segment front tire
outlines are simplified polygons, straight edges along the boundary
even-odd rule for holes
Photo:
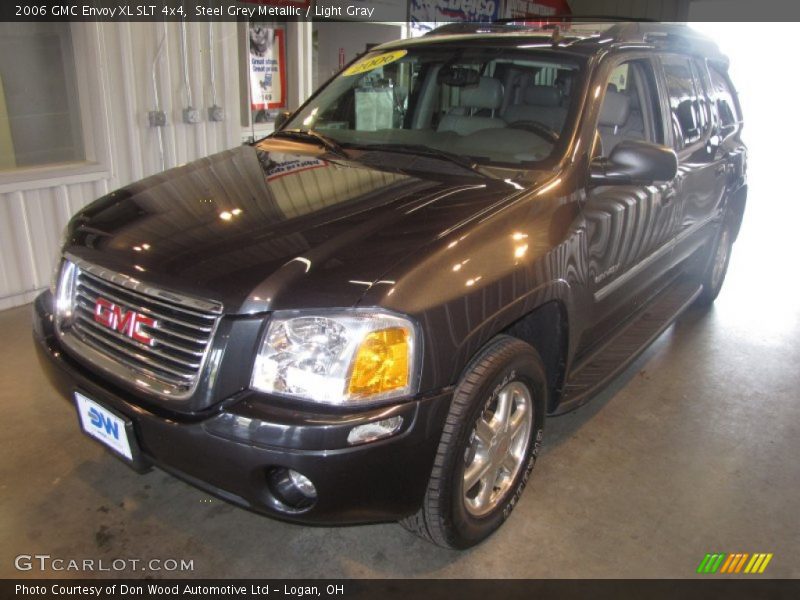
[[[702,290],[696,301],[699,305],[708,306],[712,304],[720,293],[726,275],[730,260],[733,241],[733,229],[731,224],[726,220],[722,225],[716,239],[712,254],[701,279]]]
[[[523,491],[535,463],[541,441],[548,388],[544,366],[537,352],[532,346],[510,336],[500,336],[489,343],[470,364],[457,385],[440,442],[423,504],[417,513],[401,522],[407,529],[440,546],[459,549],[467,548],[481,542],[499,528],[512,511]]]

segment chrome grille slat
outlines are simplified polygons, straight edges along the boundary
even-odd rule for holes
[[[111,282],[106,281],[101,278],[86,271],[81,271],[81,277],[91,279],[99,284],[119,289],[126,294],[129,294],[145,302],[161,306],[173,310],[188,314],[195,317],[208,320],[214,320],[218,315],[201,312],[158,300],[127,288],[123,288]]]
[[[121,352],[106,339],[102,335],[78,325],[72,325],[87,335],[106,346],[110,346],[115,352],[128,358],[132,358],[148,366],[160,370],[158,371],[166,370],[162,368],[161,364],[147,357],[127,352]],[[175,371],[167,374],[176,381],[184,383],[194,376],[190,373],[182,373]],[[159,377],[164,377],[160,373]],[[150,372],[155,374],[155,371]]]
[[[156,331],[173,337],[200,345],[202,347],[204,347],[207,341],[206,339],[192,336],[172,330],[162,326]]]
[[[188,399],[196,388],[209,356],[211,342],[222,314],[222,304],[198,298],[192,298],[150,286],[130,277],[105,269],[68,255],[67,259],[75,264],[71,316],[58,324],[58,331],[67,349],[121,381],[171,400]],[[103,298],[108,304],[102,304],[102,310],[97,311],[98,298]]]
[[[189,335],[167,327],[162,324],[160,331],[176,337],[202,345],[205,345],[207,341],[205,337],[198,337]],[[98,295],[90,295],[84,290],[78,289],[76,295],[93,306]],[[214,327],[203,327],[203,333],[208,334]],[[159,315],[150,312],[142,311],[151,316],[163,319],[166,317],[159,317]],[[107,295],[103,296],[112,299],[111,295]]]
[[[204,344],[198,349],[193,349],[167,340],[162,336],[157,335],[160,330],[146,327],[147,332],[157,343],[179,351],[186,354],[201,358],[204,354]],[[91,324],[102,331],[107,331],[101,325],[96,323],[94,319],[93,306],[83,296],[77,296],[78,303],[77,307],[87,313],[86,316],[79,314],[78,317],[91,321]],[[135,340],[122,336],[118,336],[124,338],[124,341],[132,341],[138,344]]]
[[[199,325],[181,320],[161,312],[153,310],[148,307],[140,306],[111,292],[99,289],[83,281],[79,281],[77,288],[82,288],[89,289],[97,295],[102,296],[108,299],[130,306],[134,306],[140,311],[157,318],[173,321],[183,327],[192,329],[206,333],[210,332],[213,327],[205,325]],[[91,298],[87,297],[87,299],[94,300]]]
[[[136,368],[143,373],[151,377],[167,381],[175,386],[186,385],[191,375],[180,375],[170,376],[163,373],[154,371],[142,366],[137,365]],[[90,340],[84,340],[96,348],[105,353],[108,353],[109,345],[102,337],[98,336],[92,335]]]
[[[159,358],[176,363],[191,370],[197,370],[200,366],[201,362],[192,363],[165,353],[140,343],[119,333],[109,330],[88,317],[81,313],[76,313],[77,318],[79,319],[97,333],[103,335],[109,335],[114,339],[124,343],[130,345],[132,349],[147,353]],[[84,325],[80,327],[84,330]]]

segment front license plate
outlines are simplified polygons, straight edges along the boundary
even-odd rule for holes
[[[76,391],[75,398],[81,424],[84,431],[119,454],[132,461],[133,457],[131,445],[128,436],[125,419],[116,415],[96,402]]]

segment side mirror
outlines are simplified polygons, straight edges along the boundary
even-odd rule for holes
[[[612,185],[649,184],[660,181],[670,181],[676,176],[678,163],[676,153],[669,147],[638,140],[625,140],[618,143],[607,159],[603,158],[595,159],[590,166],[590,180],[593,185]]]
[[[274,123],[274,130],[276,131],[280,130],[283,126],[288,120],[291,115],[291,111],[281,111],[276,115]]]

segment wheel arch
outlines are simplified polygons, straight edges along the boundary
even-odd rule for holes
[[[569,322],[565,305],[557,300],[552,300],[539,306],[517,320],[502,332],[529,344],[536,349],[544,365],[547,377],[548,393],[548,401],[547,412],[553,412],[559,403],[559,391],[562,387],[566,371],[568,340],[568,326]]]
[[[557,407],[561,390],[567,369],[569,345],[569,311],[571,292],[569,284],[563,280],[558,280],[540,288],[521,298],[476,328],[462,346],[458,354],[462,359],[456,361],[456,371],[451,379],[456,382],[474,359],[492,339],[498,335],[507,335],[528,343],[536,349],[546,369],[548,388],[548,400],[547,413],[552,412]]]

